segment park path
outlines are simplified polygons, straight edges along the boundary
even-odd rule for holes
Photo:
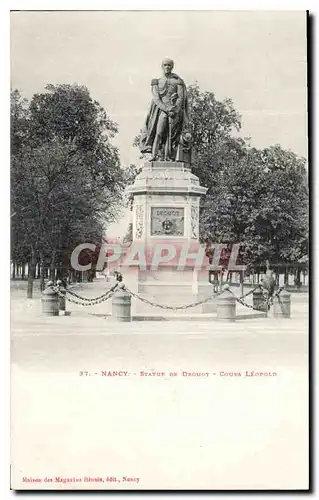
[[[28,301],[21,292],[13,292],[11,304],[11,399],[12,487],[22,487],[22,476],[80,478],[77,488],[84,489],[92,487],[82,478],[102,476],[105,482],[93,484],[96,489],[182,489],[189,488],[206,489],[283,489],[306,488],[308,479],[308,345],[307,296],[293,298],[291,319],[264,318],[239,321],[233,324],[210,321],[137,321],[129,323],[117,323],[107,316],[92,316],[86,308],[74,307],[70,316],[42,317],[40,297]],[[105,284],[84,284],[80,291],[87,296],[96,296]],[[75,488],[74,483],[55,484],[54,489]],[[121,376],[108,377],[101,374],[112,372],[126,372]],[[246,372],[275,374],[270,376],[246,376]],[[122,481],[125,476],[139,478],[139,483]],[[140,372],[159,373],[164,375],[142,376]],[[117,477],[117,483],[107,482],[106,477]],[[40,487],[50,489],[50,483],[42,483]],[[224,375],[239,372],[241,376]]]

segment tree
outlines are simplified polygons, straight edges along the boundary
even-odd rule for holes
[[[200,214],[200,231],[202,242],[211,243],[240,243],[243,247],[241,257],[244,262],[256,265],[268,260],[275,264],[282,261],[291,262],[302,260],[307,253],[308,229],[308,191],[306,179],[306,161],[290,151],[286,151],[277,145],[260,150],[250,146],[249,140],[233,135],[241,129],[241,121],[231,99],[217,100],[213,92],[201,92],[198,84],[188,87],[188,95],[190,111],[190,128],[193,138],[195,157],[192,170],[199,178],[201,185],[207,187],[207,195],[201,199]],[[138,136],[134,141],[134,145],[138,145]]]
[[[131,223],[129,223],[126,234],[125,235],[123,239],[123,243],[131,243],[133,240],[133,224]]]
[[[251,234],[256,234],[263,243],[267,250],[269,260],[275,264],[282,262],[296,262],[307,254],[308,228],[308,188],[306,180],[306,160],[289,151],[282,149],[279,144],[259,151],[254,151],[254,159],[264,174],[262,180],[264,189],[259,204],[252,208],[251,217],[252,223]],[[250,235],[248,229],[246,234]]]
[[[106,112],[97,101],[93,101],[88,90],[85,86],[62,84],[64,85],[47,85],[45,93],[33,95],[30,105],[30,120],[32,139],[38,145],[58,139],[65,143],[74,145],[78,151],[82,152],[84,161],[91,172],[92,178],[117,195],[123,181],[122,171],[120,165],[118,150],[111,142],[118,131],[117,125],[109,118]]]
[[[128,186],[134,183],[134,181],[137,175],[141,172],[142,168],[143,167],[138,167],[134,164],[130,164],[124,169],[124,173],[123,173],[125,181],[125,185]],[[125,192],[123,202],[124,206],[127,206],[131,211],[132,209],[133,197],[134,196]]]
[[[114,219],[117,205],[121,198],[124,185],[123,171],[120,167],[118,152],[111,141],[118,129],[97,102],[92,100],[87,89],[76,85],[48,85],[46,93],[34,95],[28,108],[24,109],[17,91],[12,94],[13,101],[11,118],[12,128],[12,175],[11,179],[12,197],[12,208],[16,215],[12,220],[13,252],[17,253],[17,248],[23,248],[30,263],[28,296],[32,298],[32,289],[36,263],[40,263],[42,282],[45,268],[50,267],[52,276],[58,263],[65,262],[65,256],[70,254],[74,247],[83,242],[101,239],[106,224]]]
[[[255,264],[264,263],[268,260],[274,264],[281,262],[294,262],[303,257],[306,251],[307,229],[308,192],[305,182],[305,159],[297,157],[294,153],[284,150],[278,145],[260,151],[254,148],[250,148],[237,164],[222,171],[216,179],[215,187],[210,193],[203,204],[201,223],[201,231],[208,240],[216,242],[235,242],[243,245],[246,263]]]
[[[22,155],[23,148],[27,145],[29,138],[29,124],[28,101],[22,97],[18,90],[11,91],[11,147],[12,169],[13,172],[16,164],[16,159]],[[20,264],[27,262],[29,254],[29,248],[24,235],[24,228],[21,221],[20,215],[26,208],[22,203],[13,188],[14,181],[11,177],[11,249],[13,268],[13,275]],[[19,180],[23,177],[23,171],[20,171]]]
[[[232,100],[228,98],[221,101],[217,100],[214,93],[209,91],[201,92],[199,86],[197,85],[187,87],[190,113],[190,130],[193,137],[193,145],[195,152],[195,160],[192,167],[194,174],[198,176],[201,184],[208,188],[208,194],[216,182],[215,177],[222,170],[226,167],[236,162],[239,156],[243,154],[241,149],[245,148],[245,144],[243,140],[233,138],[232,133],[240,130],[241,126],[240,116],[235,109]]]

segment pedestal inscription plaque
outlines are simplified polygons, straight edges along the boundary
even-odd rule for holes
[[[184,208],[162,207],[151,207],[151,235],[160,235],[183,236],[184,234]]]

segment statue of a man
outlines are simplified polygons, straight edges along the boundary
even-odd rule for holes
[[[188,107],[186,87],[184,81],[176,74],[172,72],[175,63],[170,59],[166,59],[162,61],[163,74],[162,78],[151,80],[152,97],[152,101],[140,139],[140,149],[142,153],[152,153],[151,162],[160,158],[167,161],[176,160],[176,156],[182,133],[189,120],[188,115]]]

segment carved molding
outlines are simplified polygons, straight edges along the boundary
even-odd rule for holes
[[[199,210],[197,206],[193,205],[191,207],[191,228],[192,238],[197,239],[199,238],[198,222],[199,220]]]
[[[188,197],[186,195],[166,194],[165,193],[162,195],[150,195],[148,196],[148,200],[153,200],[151,201],[156,203],[160,202],[168,203],[175,202],[183,202],[188,201]]]
[[[135,238],[138,239],[142,238],[144,230],[144,206],[142,205],[137,205],[136,208],[136,213],[135,218],[136,226],[135,224],[136,229]]]

